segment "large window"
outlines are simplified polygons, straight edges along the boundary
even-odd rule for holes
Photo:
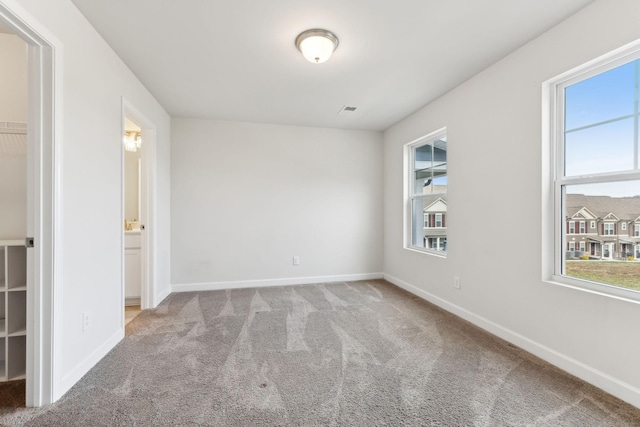
[[[632,252],[637,239],[630,240],[629,235],[619,235],[618,225],[632,222],[640,216],[640,170],[639,166],[640,114],[640,48],[632,54],[586,67],[551,83],[554,113],[552,121],[555,167],[553,174],[555,247],[554,278],[558,281],[640,300],[640,264]],[[596,227],[578,248],[585,253],[579,256],[573,252],[576,247],[570,234],[576,233],[576,226],[567,219],[586,213],[592,229]],[[579,221],[579,233],[585,233],[585,222]]]
[[[447,247],[447,149],[446,130],[442,129],[404,146],[406,161],[405,174],[407,182],[406,213],[406,236],[405,247],[430,253],[445,255]]]

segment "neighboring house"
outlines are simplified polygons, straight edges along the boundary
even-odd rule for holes
[[[447,209],[446,194],[435,194],[423,201],[424,225],[423,229],[424,237],[424,247],[430,249],[446,251],[447,247],[447,239],[446,216]]]
[[[595,259],[625,259],[629,257],[640,259],[640,196],[618,198],[606,196],[589,196],[578,194],[567,194],[566,199],[566,244],[567,258],[576,258],[585,254]]]

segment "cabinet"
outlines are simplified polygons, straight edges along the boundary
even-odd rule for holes
[[[26,368],[26,325],[27,315],[26,304],[27,288],[26,284],[27,268],[27,252],[23,241],[0,241],[0,381],[7,381],[25,378]]]
[[[124,251],[125,263],[125,305],[140,305],[141,289],[141,235],[139,231],[127,231],[125,234],[125,247]]]

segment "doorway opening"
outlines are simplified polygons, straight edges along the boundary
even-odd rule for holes
[[[141,155],[143,139],[141,127],[125,115],[123,140],[124,154],[124,234],[124,287],[125,325],[135,318],[141,311],[142,279],[141,235],[144,225],[141,220]]]
[[[26,406],[41,406],[57,400],[62,394],[60,387],[61,379],[54,362],[60,359],[60,331],[62,309],[59,286],[61,282],[62,244],[60,240],[61,220],[59,201],[60,163],[61,156],[60,149],[61,128],[55,124],[62,119],[61,87],[63,59],[59,41],[31,15],[14,3],[0,3],[0,25],[4,34],[12,34],[22,41],[26,56],[26,159],[26,219],[19,236],[24,240],[22,245],[5,245],[2,270],[4,295],[4,324],[5,339],[4,344],[4,373],[6,378],[25,378],[24,399]],[[13,132],[20,127],[20,120],[7,126]],[[25,360],[22,365],[16,364],[18,360]]]
[[[123,97],[122,121],[123,125],[122,163],[122,235],[123,261],[122,312],[123,327],[142,310],[153,307],[155,294],[154,279],[155,252],[154,248],[155,232],[154,222],[155,214],[155,183],[154,179],[156,126]]]
[[[26,239],[28,234],[29,213],[28,162],[32,161],[27,139],[28,96],[27,91],[27,43],[7,28],[0,26],[0,115],[0,393],[10,404],[23,406],[26,402],[25,394],[27,335],[27,272],[32,266],[27,257]]]

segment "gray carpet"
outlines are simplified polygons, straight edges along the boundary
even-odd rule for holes
[[[0,423],[7,425],[50,426],[167,426],[283,425],[308,426],[434,425],[439,426],[607,426],[640,425],[640,411],[380,279],[375,281],[172,294],[157,309],[143,312],[127,328],[127,337],[57,403],[41,409],[0,408]]]

